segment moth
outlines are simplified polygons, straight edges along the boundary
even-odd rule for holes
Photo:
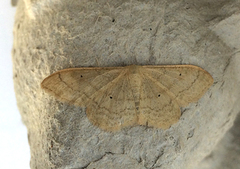
[[[63,69],[52,74],[43,80],[41,84],[42,89],[60,101],[82,107],[86,107],[86,115],[92,124],[106,131],[116,131],[128,126],[145,125],[157,128],[166,129],[178,121],[181,115],[180,107],[186,107],[189,103],[198,101],[213,83],[213,77],[206,71],[199,67],[191,65],[161,65],[157,66],[149,65],[139,66],[141,65],[132,65],[123,67],[87,67]]]

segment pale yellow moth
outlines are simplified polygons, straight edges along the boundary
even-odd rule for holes
[[[147,65],[143,66],[133,65],[123,67],[87,67],[66,69],[55,72],[43,80],[41,87],[48,93],[54,96],[59,100],[76,106],[85,107],[87,116],[91,123],[106,131],[116,131],[128,126],[145,125],[157,128],[166,129],[178,121],[181,115],[180,107],[184,107],[193,102],[197,102],[213,83],[213,78],[208,72],[199,67],[191,65],[163,65],[157,66]]]

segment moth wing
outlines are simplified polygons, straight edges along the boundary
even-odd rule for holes
[[[124,74],[117,80],[112,82],[108,87],[109,88],[104,88],[100,89],[99,93],[92,96],[92,101],[88,106],[86,112],[88,119],[95,125],[106,131],[115,131],[127,126],[132,126],[137,124],[137,117],[135,103],[128,75]]]
[[[170,97],[166,91],[160,86],[158,85],[158,81],[152,78],[146,77],[148,76],[143,76],[142,81],[142,87],[140,93],[140,104],[139,108],[140,112],[138,120],[138,124],[143,125],[151,126],[153,127],[165,129],[169,128],[170,126],[178,121],[181,115],[181,112],[178,103]]]
[[[64,69],[56,72],[52,74],[46,78],[42,81],[41,86],[46,92],[54,96],[59,100],[67,103],[77,105],[75,106],[85,107],[94,94],[104,87],[106,88],[114,79],[118,78],[124,69],[123,67],[97,67],[92,68],[76,68]]]
[[[176,100],[180,106],[184,107],[185,106],[192,102],[197,102],[203,95],[213,83],[213,79],[211,75],[206,71],[199,67],[191,65],[173,65],[171,66],[143,66],[144,70],[142,71],[145,76],[150,77],[154,79],[159,82],[158,84],[171,98]]]

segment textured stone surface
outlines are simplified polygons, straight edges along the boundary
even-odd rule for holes
[[[239,24],[239,12],[240,2],[228,0],[178,1],[171,0],[166,2],[157,0],[150,1],[144,0],[114,0],[110,1],[100,0],[64,1],[52,0],[19,0],[17,9],[14,32],[14,43],[12,53],[15,89],[19,108],[23,121],[28,129],[28,136],[31,149],[31,168],[45,169],[52,168],[86,168],[90,169],[97,168],[134,168],[177,169],[187,168],[191,169],[197,166],[200,161],[213,150],[215,146],[225,133],[232,125],[240,107],[240,92],[239,85],[240,81]],[[140,65],[153,64],[157,65],[166,64],[191,64],[201,67],[209,72],[214,77],[214,84],[204,96],[196,103],[190,104],[187,108],[183,109],[180,121],[167,130],[148,128],[141,126],[127,128],[115,133],[105,132],[92,125],[86,117],[85,108],[71,106],[57,101],[42,91],[39,84],[45,77],[54,72],[65,68],[87,66],[122,66],[136,63]]]
[[[237,119],[236,119],[233,127],[226,133],[224,137],[217,145],[214,149],[213,152],[206,157],[204,159],[199,165],[196,169],[239,169],[240,159],[240,129],[240,114],[238,114]]]

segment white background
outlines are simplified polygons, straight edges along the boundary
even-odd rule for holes
[[[11,51],[13,43],[13,29],[14,19],[16,8],[11,6],[11,0],[0,0],[0,169],[29,169],[30,157],[30,151],[27,138],[27,131],[26,127],[22,123],[20,114],[17,108],[15,96],[14,92],[13,81],[11,55]]]

